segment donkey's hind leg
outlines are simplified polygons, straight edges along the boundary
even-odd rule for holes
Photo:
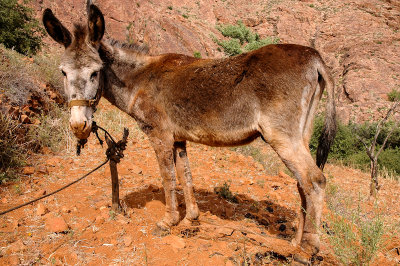
[[[189,161],[187,156],[186,147],[186,142],[176,142],[174,145],[174,153],[175,165],[179,181],[183,187],[186,207],[186,214],[184,220],[180,223],[191,225],[191,221],[196,220],[199,215],[199,211],[194,194],[193,187],[192,177],[189,165]]]
[[[170,227],[177,224],[179,221],[179,216],[177,200],[176,195],[176,180],[174,164],[174,158],[173,149],[174,151],[173,141],[169,140],[171,138],[163,138],[163,139],[151,137],[150,139],[154,148],[159,165],[162,182],[165,194],[166,212],[164,218],[156,224],[161,230],[169,230]]]
[[[290,138],[281,134],[278,138],[268,139],[268,141],[281,158],[285,164],[294,174],[298,181],[298,185],[299,193],[301,198],[302,206],[298,231],[295,238],[295,243],[300,245],[305,251],[315,255],[319,250],[320,241],[317,230],[319,229],[325,191],[326,180],[320,169],[316,165],[307,147],[306,148],[302,138]]]

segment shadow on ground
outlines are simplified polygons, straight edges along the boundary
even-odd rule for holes
[[[269,201],[256,201],[243,194],[236,194],[237,203],[233,203],[223,198],[214,192],[206,190],[200,189],[195,191],[195,195],[199,208],[201,212],[209,212],[224,220],[237,221],[248,219],[255,221],[259,225],[262,230],[266,230],[270,234],[275,235],[280,238],[288,240],[292,239],[296,230],[294,226],[297,213],[292,210]],[[146,203],[156,200],[160,201],[165,204],[163,188],[151,185],[144,189],[133,192],[127,195],[123,200],[128,207],[133,208],[141,208],[145,207]],[[182,190],[177,190],[180,218],[181,220],[185,215],[185,206],[183,192]]]

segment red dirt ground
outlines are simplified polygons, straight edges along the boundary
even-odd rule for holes
[[[215,148],[189,143],[188,149],[198,204],[201,212],[199,225],[188,228],[180,226],[173,227],[169,236],[152,235],[156,221],[162,218],[165,209],[163,192],[156,159],[148,140],[136,129],[136,125],[131,120],[129,141],[125,156],[119,165],[120,195],[125,213],[113,213],[110,208],[111,198],[111,185],[108,165],[77,184],[55,195],[36,203],[0,217],[0,265],[30,264],[87,265],[245,265],[244,261],[256,265],[277,265],[290,263],[295,249],[289,244],[297,226],[297,212],[299,208],[299,197],[294,179],[285,174],[283,165],[278,175],[267,175],[263,167],[252,158],[227,148]],[[105,160],[104,150],[92,135],[79,158],[73,152],[47,153],[31,159],[34,174],[21,176],[20,181],[0,187],[0,210],[4,210],[43,194],[48,193],[76,179]],[[325,172],[329,181],[339,187],[345,194],[354,198],[368,194],[368,174],[341,166],[327,165]],[[378,204],[383,212],[385,221],[399,223],[400,204],[400,183],[385,179],[382,183]],[[378,254],[375,265],[394,265],[400,261],[399,249],[400,243],[399,239],[390,242],[386,251]],[[326,265],[339,264],[325,238],[315,264]],[[230,185],[230,189],[237,197],[239,203],[232,203],[218,196],[213,190],[226,182]],[[64,232],[55,234],[49,226],[55,217],[62,217],[69,228]],[[183,191],[179,188],[180,216],[184,216]],[[368,209],[373,209],[373,203],[364,197],[362,202]],[[108,103],[102,102],[102,109],[112,109]],[[121,134],[114,133],[115,137],[120,138]]]

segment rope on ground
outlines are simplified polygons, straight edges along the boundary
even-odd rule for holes
[[[114,196],[116,188],[117,193],[119,189],[114,187],[118,185],[118,177],[116,169],[116,164],[120,162],[120,159],[124,157],[123,152],[126,148],[127,143],[127,139],[129,132],[127,128],[124,128],[123,140],[116,142],[109,132],[103,128],[99,126],[93,121],[92,128],[92,132],[94,132],[101,145],[103,144],[103,140],[99,137],[98,132],[99,129],[104,132],[104,136],[108,146],[106,153],[107,159],[102,163],[98,166],[83,176],[68,184],[50,193],[37,198],[30,201],[14,207],[4,211],[0,212],[0,216],[35,202],[50,196],[61,191],[78,182],[85,178],[91,174],[96,171],[110,161],[114,162],[115,175],[113,181],[113,202],[117,200],[119,202],[119,197],[118,193]],[[82,139],[78,141],[77,148],[77,155],[80,155],[81,150],[85,145],[87,143],[87,139]]]
[[[14,207],[5,211],[1,212],[0,211],[0,216],[15,210],[23,207],[30,204],[45,198],[50,196],[61,191],[78,182],[85,178],[91,174],[96,171],[103,166],[109,161],[109,158],[107,158],[106,161],[105,161],[95,168],[83,176],[68,184],[48,194],[42,196],[38,198],[34,199],[30,201]]]

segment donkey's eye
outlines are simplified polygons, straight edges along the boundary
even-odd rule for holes
[[[63,76],[65,76],[66,78],[67,75],[62,69],[61,73],[62,71]]]
[[[93,81],[98,75],[98,71],[94,72],[93,72],[90,77],[91,80]]]

